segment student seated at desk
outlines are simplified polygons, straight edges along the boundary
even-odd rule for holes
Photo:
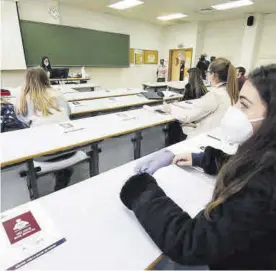
[[[185,85],[184,95],[183,100],[189,100],[196,99],[200,98],[205,95],[208,91],[202,79],[201,75],[201,71],[197,68],[192,68],[188,70],[188,74],[189,78],[188,80],[188,84]]]
[[[153,240],[164,253],[173,260],[184,265],[208,265],[210,269],[255,269],[260,270],[269,269],[276,270],[276,264],[276,174],[276,64],[257,69],[251,73],[240,94],[239,102],[228,114],[227,119],[230,123],[228,132],[235,136],[242,144],[235,155],[230,158],[218,175],[212,199],[206,207],[193,218],[173,202],[158,185],[155,179],[147,173],[136,175],[130,178],[122,188],[120,196],[126,207],[133,211],[139,221]],[[235,134],[243,127],[242,135]],[[179,165],[181,160],[177,160]]]
[[[30,124],[31,127],[47,124],[53,123],[57,123],[69,120],[70,108],[68,103],[60,92],[57,91],[52,88],[51,87],[49,79],[45,71],[41,68],[32,68],[28,70],[26,76],[26,81],[25,86],[17,102],[17,115],[19,120],[27,124]]]
[[[25,87],[17,104],[17,116],[19,120],[33,127],[44,125],[69,121],[70,109],[69,105],[61,93],[51,88],[48,76],[42,68],[32,68],[27,70]],[[56,172],[56,185],[55,190],[58,190],[68,185],[73,171],[67,168]]]
[[[182,131],[179,127],[179,123],[174,123],[169,126],[169,140],[171,145],[185,139],[187,137],[193,137],[204,132],[207,132],[217,127],[225,113],[231,104],[235,104],[238,99],[238,91],[235,67],[231,63],[229,60],[223,58],[219,58],[211,62],[208,73],[209,80],[213,86],[206,95],[198,99],[185,102],[186,101],[163,106],[165,111],[172,114],[181,124],[184,135],[181,135]]]

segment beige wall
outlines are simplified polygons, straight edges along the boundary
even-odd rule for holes
[[[67,5],[59,5],[60,17],[57,21],[49,15],[48,10],[49,1],[43,1],[25,0],[19,3],[19,14],[21,19],[35,21],[73,26],[112,32],[124,33],[130,35],[130,43],[131,47],[139,49],[146,49],[161,50],[162,27],[157,26],[152,24],[139,21],[126,19],[105,14],[101,14],[80,8]],[[87,67],[86,70],[90,75],[93,81],[101,85],[102,88],[133,87],[140,87],[143,82],[156,80],[156,65],[142,65],[126,68],[91,68]],[[2,76],[1,81],[3,87],[16,87],[23,84],[25,71],[2,71]],[[74,68],[69,71],[80,71],[80,68]],[[40,60],[37,61],[39,65]]]
[[[270,14],[264,16],[263,27],[260,38],[260,44],[259,53],[256,60],[256,66],[263,65],[272,63],[276,63],[276,14]]]
[[[243,59],[249,59],[252,67],[273,62],[276,63],[276,53],[275,49],[276,39],[276,18],[275,14],[261,16],[262,18],[260,25],[260,35],[253,39],[250,34],[257,34],[245,27],[246,17],[237,19],[211,22],[200,22],[186,23],[163,27],[140,21],[121,18],[107,14],[102,14],[79,8],[67,5],[60,5],[60,17],[57,21],[49,15],[48,10],[49,1],[25,0],[19,3],[19,10],[21,19],[74,26],[106,31],[124,33],[130,35],[130,43],[131,47],[139,49],[154,49],[159,50],[161,58],[169,59],[169,49],[175,49],[179,44],[183,44],[187,48],[193,48],[193,67],[196,63],[201,52],[205,52],[209,55],[220,56],[228,58],[232,61],[234,65],[247,65],[242,63]],[[143,82],[156,80],[156,65],[143,65],[139,66],[132,66],[128,68],[86,68],[93,81],[100,84],[102,88],[133,87],[140,87]],[[1,76],[2,87],[16,87],[23,84],[25,71],[2,71],[2,78]],[[253,44],[257,49],[250,53],[247,46],[253,46],[252,41],[259,44]],[[80,68],[74,68],[70,71],[80,71]]]
[[[217,22],[210,22],[205,25],[203,43],[204,41],[203,50],[210,56],[224,57],[228,59],[235,65],[239,65],[240,63],[241,47],[243,35],[244,35],[245,19],[241,18],[243,19],[228,20]]]

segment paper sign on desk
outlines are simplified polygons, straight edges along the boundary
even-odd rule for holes
[[[112,97],[108,98],[110,101],[115,102],[119,102],[117,98],[116,100],[116,97]]]
[[[85,129],[82,127],[78,127],[74,124],[71,122],[62,122],[64,123],[59,123],[58,125],[62,131],[62,132],[66,133],[78,131]]]
[[[77,101],[73,101],[71,102],[73,106],[74,105],[75,107],[79,107],[84,105],[80,103],[82,102]]]
[[[15,270],[27,264],[60,245],[67,240],[58,233],[53,222],[43,211],[39,205],[31,205],[27,204],[1,214],[0,237],[0,269]]]
[[[137,118],[136,117],[126,113],[117,113],[116,116],[118,116],[121,120],[125,121],[129,120],[133,120]]]

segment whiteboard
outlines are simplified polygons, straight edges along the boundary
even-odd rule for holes
[[[21,36],[17,12],[16,3],[11,1],[1,1],[1,70],[13,70],[26,69],[26,65],[25,60],[24,53]]]

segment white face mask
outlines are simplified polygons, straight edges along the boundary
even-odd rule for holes
[[[50,63],[45,61],[44,64],[46,66],[50,65],[48,64]]]
[[[241,144],[250,138],[253,134],[253,128],[252,123],[255,122],[265,119],[263,117],[249,120],[245,114],[240,110],[235,107],[230,107],[224,116],[221,121],[221,125],[220,127],[224,136],[226,141],[232,144]]]

